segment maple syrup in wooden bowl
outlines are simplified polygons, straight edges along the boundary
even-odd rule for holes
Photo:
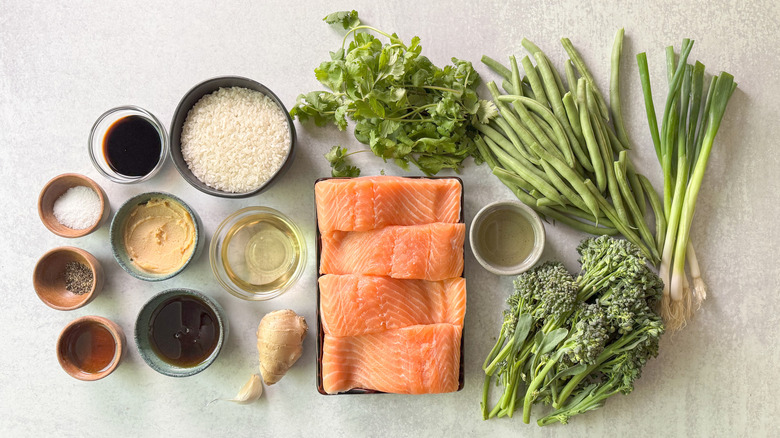
[[[64,328],[57,341],[57,354],[60,365],[68,374],[77,379],[87,381],[99,380],[111,374],[117,367],[123,354],[125,341],[124,335],[120,327],[113,322],[105,318],[97,316],[84,316],[73,321]]]

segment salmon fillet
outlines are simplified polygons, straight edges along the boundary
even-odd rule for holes
[[[382,275],[403,279],[441,280],[460,276],[463,270],[463,247],[465,236],[465,223],[435,223],[433,224],[408,226],[392,226],[370,231],[334,231],[322,235],[320,274],[359,274]]]
[[[319,277],[320,297],[320,315],[323,329],[326,334],[337,336],[352,336],[378,332],[421,324],[448,323],[462,327],[466,308],[466,289],[465,278],[456,278],[439,281],[413,280],[401,280],[384,277],[357,275],[329,275]]]
[[[336,179],[320,181],[315,186],[315,196],[319,229],[321,233],[337,230],[342,231],[365,231],[395,225],[417,225],[437,222],[454,223],[459,221],[461,205],[461,185],[458,180],[449,178],[437,179],[421,179],[387,176],[377,176],[346,179]]]
[[[458,388],[459,382],[461,327],[446,323],[442,324],[420,325],[359,336],[341,337],[325,335],[323,343],[322,364],[323,389],[330,394],[347,391],[354,388],[368,389],[391,393],[412,394],[455,392]]]

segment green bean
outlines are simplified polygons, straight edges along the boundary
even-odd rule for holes
[[[553,166],[559,173],[562,177],[566,179],[575,191],[580,195],[587,206],[587,210],[591,212],[594,217],[599,217],[599,207],[597,202],[584,184],[580,176],[563,161],[546,151],[537,144],[530,145],[531,147],[541,158]]]
[[[521,156],[531,163],[538,166],[539,160],[535,157],[534,157],[528,152],[518,136],[512,124],[508,122],[508,117],[496,118],[494,120],[499,127],[504,131],[505,135],[510,141]],[[506,107],[502,105],[503,108],[499,110],[503,113],[509,111]]]
[[[498,138],[502,139],[502,141],[497,141],[488,134],[484,139],[486,144],[493,152],[505,167],[509,167],[517,173],[531,173],[535,179],[540,179],[549,185],[550,183],[546,174],[541,170],[526,160],[520,155],[514,156],[508,152],[514,149],[513,145],[496,131],[492,130],[493,135],[498,134]],[[508,165],[504,157],[511,159]],[[490,128],[482,133],[491,131]],[[522,170],[518,170],[514,167],[522,168]]]
[[[523,118],[523,116],[528,113],[518,108],[517,102],[519,102],[542,118],[552,128],[555,133],[554,137],[559,140],[555,143],[558,147],[554,150],[549,151],[558,154],[566,161],[569,166],[574,166],[573,153],[567,137],[560,123],[553,113],[549,109],[533,99],[524,96],[514,95],[503,95],[498,98],[499,101],[507,101],[515,103],[514,107],[518,112],[525,123],[529,120],[536,122],[532,117]],[[549,145],[540,142],[546,147]],[[538,133],[534,132],[535,136]]]
[[[543,198],[536,199],[536,205],[540,207],[553,207],[551,206],[556,205],[558,204],[548,198]]]
[[[533,209],[546,218],[550,218],[566,225],[576,230],[594,235],[617,235],[618,231],[614,228],[608,228],[595,226],[578,221],[548,207],[541,207],[536,205],[537,200],[517,186],[499,176],[499,180],[507,186],[515,195],[519,200]]]
[[[530,53],[533,55],[536,52],[541,52],[541,49],[531,41],[524,37],[521,41],[521,45]]]
[[[502,116],[511,128],[512,133],[507,135],[518,150],[526,159],[538,167],[539,162],[532,152],[526,148],[525,144],[534,141],[532,137],[523,126],[521,122],[510,109],[499,100],[500,94],[497,88],[493,82],[489,82],[487,86],[494,99],[494,101]],[[516,61],[513,65],[513,70],[516,71]],[[516,74],[519,78],[519,73]],[[514,79],[513,84],[514,87]]]
[[[551,67],[545,55],[538,51],[534,56],[537,58],[537,66],[539,66],[544,86],[552,107],[553,113],[558,120],[567,136],[570,144],[570,149],[576,149],[580,148],[577,137],[574,134],[569,124],[561,95],[555,83],[555,75],[553,72],[555,69]],[[573,161],[569,165],[573,165]]]
[[[633,193],[643,218],[647,211],[646,206],[647,202],[636,171],[631,161],[626,156],[625,163],[627,172],[627,176]],[[621,152],[621,157],[626,154],[625,152]]]
[[[541,159],[540,163],[552,184],[565,199],[578,208],[586,211],[588,208],[581,197],[565,183],[554,169],[545,161]]]
[[[581,106],[586,101],[586,97],[585,92],[586,80],[582,77],[578,79],[576,92],[577,92],[576,100]]]
[[[556,202],[561,206],[565,206],[565,203],[554,187],[537,177],[532,173],[526,171],[524,167],[511,162],[511,158],[507,155],[502,155],[503,152],[499,150],[494,151],[499,161],[515,173],[509,172],[499,167],[493,168],[493,173],[497,175],[499,174],[522,187],[521,182],[525,182],[540,192],[546,197]]]
[[[509,69],[496,60],[491,58],[486,55],[482,55],[481,62],[496,73],[503,77],[503,78],[511,82],[511,73]]]
[[[606,177],[604,167],[604,162],[601,154],[599,145],[594,135],[594,131],[590,122],[590,115],[587,104],[581,104],[579,113],[580,117],[580,123],[583,129],[583,133],[596,179],[596,184],[600,193],[603,193],[606,188]]]
[[[625,128],[621,106],[620,97],[620,85],[619,74],[624,34],[624,30],[622,27],[617,33],[614,41],[611,59],[610,92],[610,105],[613,117],[613,122],[618,139],[626,149],[630,149],[630,142]]]
[[[616,177],[613,166],[612,151],[608,141],[598,129],[595,136],[600,145],[600,149],[604,165],[606,177],[606,187],[613,205],[620,219],[629,226],[631,226],[631,220],[628,215],[618,186]],[[598,117],[591,116],[591,124],[598,124]]]
[[[528,79],[527,75],[524,75],[522,79],[523,95],[535,99],[530,83],[529,79]],[[514,93],[517,94],[521,94],[519,93]]]
[[[564,105],[569,123],[575,135],[584,145],[584,138],[582,133],[582,129],[579,118],[579,111],[575,99],[570,90],[561,98]]]
[[[613,204],[619,216],[624,223],[630,225],[631,223],[622,200],[615,176],[612,164],[613,160],[613,151],[607,134],[601,119],[597,114],[597,107],[595,97],[591,87],[586,82],[586,105],[590,113],[590,119],[603,161],[606,178],[606,187]]]
[[[514,94],[523,95],[522,82],[520,76],[519,69],[515,55],[510,55],[510,67],[512,88],[516,91],[508,94]]]
[[[528,56],[525,56],[521,61],[530,85],[534,95],[534,99],[541,104],[545,106],[549,104],[540,78],[535,69]]]
[[[586,180],[584,184],[591,192],[607,216],[614,224],[617,230],[628,240],[637,245],[640,249],[653,264],[657,263],[657,260],[641,240],[638,235],[631,230],[631,228],[621,221],[612,205],[600,194],[595,186],[590,180]]]
[[[579,113],[574,102],[571,92],[567,92],[562,99],[567,117],[573,132],[578,141],[576,144],[572,142],[572,149],[576,157],[579,164],[583,167],[585,171],[592,173],[594,169],[586,151],[587,147],[582,131],[582,129],[579,118]]]
[[[495,160],[494,156],[490,152],[482,137],[480,135],[476,135],[474,140],[478,150],[483,159],[488,165],[491,171],[499,164]]]
[[[513,103],[514,113],[510,111],[507,115],[511,122],[511,125],[516,128],[518,135],[526,146],[537,141],[550,152],[563,159],[564,158],[559,149],[550,138],[550,136],[555,137],[554,133],[545,131],[550,129],[545,122],[537,122],[522,104]],[[504,96],[499,96],[495,98],[497,106],[503,101],[513,101],[510,99],[503,99]],[[490,83],[487,88],[491,88]],[[528,152],[533,155],[532,151]],[[538,164],[537,160],[534,164]]]
[[[536,57],[536,53],[540,53],[544,58],[547,63],[550,64],[549,58],[546,55],[541,49],[532,42],[525,37],[521,42],[523,46],[532,56]],[[562,80],[557,70],[553,68],[552,71],[553,78],[559,93],[561,95],[565,93],[565,90],[563,86]]]
[[[541,170],[521,156],[513,156],[507,152],[513,150],[513,146],[505,139],[500,143],[496,142],[489,136],[484,137],[485,142],[489,149],[495,151],[500,148],[504,153],[509,155],[517,165],[521,165],[529,172],[533,173],[536,177],[541,179],[548,183],[550,183],[546,174]]]
[[[505,135],[489,125],[478,124],[474,126],[487,137],[486,138],[490,139],[500,146],[509,154],[514,158],[518,160],[522,160],[522,156],[512,143],[507,139]],[[495,123],[497,121],[491,121],[491,123]]]
[[[633,196],[626,177],[625,172],[622,167],[620,162],[614,162],[613,166],[619,188],[627,205],[629,210],[634,218],[634,222],[637,226],[640,236],[648,246],[656,259],[660,259],[660,254],[657,249],[656,243]]]
[[[562,141],[566,141],[558,137],[558,136],[554,129],[542,118],[535,112],[529,113],[530,117],[535,123],[543,133],[542,137],[550,141],[549,145],[556,149],[560,151],[562,148],[559,146]]]
[[[603,129],[607,134],[613,153],[619,153],[628,149],[622,143],[617,137],[615,133],[609,125],[602,123]]]
[[[571,60],[567,59],[564,63],[566,76],[570,91],[576,90],[577,86],[577,80],[576,76]]]
[[[618,230],[614,228],[600,227],[595,225],[587,224],[572,218],[546,207],[545,206],[541,213],[574,229],[593,235],[599,236],[600,235],[608,235],[613,236],[619,234]]]
[[[667,225],[667,222],[662,203],[659,198],[657,193],[650,182],[645,176],[638,174],[638,178],[646,196],[649,201],[655,216],[656,236],[657,251],[662,254]]]
[[[504,91],[508,94],[516,94],[515,89],[511,83],[505,79],[503,79],[501,84]]]
[[[561,42],[580,75],[585,78],[588,83],[593,89],[597,101],[600,114],[604,119],[609,120],[609,111],[602,94],[598,89],[591,73],[586,66],[583,59],[571,43],[571,41],[567,38],[562,38]]]
[[[595,224],[602,225],[609,228],[614,228],[614,226],[610,220],[606,218],[603,214],[598,219],[598,220],[593,217],[591,213],[582,210],[573,206],[567,206],[564,211],[564,207],[550,207],[563,214],[586,220]]]

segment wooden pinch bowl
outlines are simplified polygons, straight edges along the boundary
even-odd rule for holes
[[[58,236],[69,238],[75,238],[87,235],[98,229],[101,225],[108,218],[110,211],[110,206],[106,195],[103,189],[91,179],[83,175],[74,173],[67,173],[56,176],[45,185],[40,193],[38,200],[38,210],[39,216],[45,227]],[[69,189],[78,186],[85,186],[93,189],[100,199],[101,216],[96,223],[89,227],[84,229],[72,229],[60,223],[54,215],[53,208],[54,202]]]
[[[59,362],[64,371],[74,378],[84,381],[93,381],[101,379],[112,373],[118,366],[124,353],[126,342],[124,333],[118,325],[109,319],[98,316],[83,316],[69,323],[62,331],[57,339],[56,354]],[[80,329],[84,325],[88,325],[93,324],[103,327],[110,333],[114,341],[113,346],[114,353],[112,358],[106,367],[96,372],[88,372],[82,369],[75,363],[71,360],[67,344],[73,332]],[[112,348],[112,345],[98,345],[98,349]],[[95,351],[98,355],[101,351]]]
[[[51,250],[41,257],[34,268],[33,279],[33,286],[39,298],[48,306],[57,310],[72,310],[82,307],[92,301],[103,288],[105,276],[102,266],[95,257],[88,252],[74,247],[59,247]],[[66,289],[64,274],[66,264],[72,261],[79,262],[89,267],[93,274],[93,285],[89,291],[81,295],[74,294]]]

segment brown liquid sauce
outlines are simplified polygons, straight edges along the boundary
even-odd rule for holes
[[[110,367],[116,352],[116,342],[110,331],[99,323],[90,321],[79,324],[65,334],[64,342],[62,344],[62,355],[71,363],[84,372],[91,374],[100,372]]]
[[[104,156],[111,169],[120,174],[131,177],[145,176],[155,168],[160,158],[162,144],[159,133],[152,123],[143,117],[135,115],[130,115],[117,120],[108,128],[103,141],[103,150]]]
[[[214,350],[219,340],[219,331],[217,318],[212,310],[204,302],[194,297],[185,296],[173,298],[163,303],[153,312],[150,323],[149,336],[153,350],[162,360],[172,365],[184,368],[196,366],[209,357]]]

